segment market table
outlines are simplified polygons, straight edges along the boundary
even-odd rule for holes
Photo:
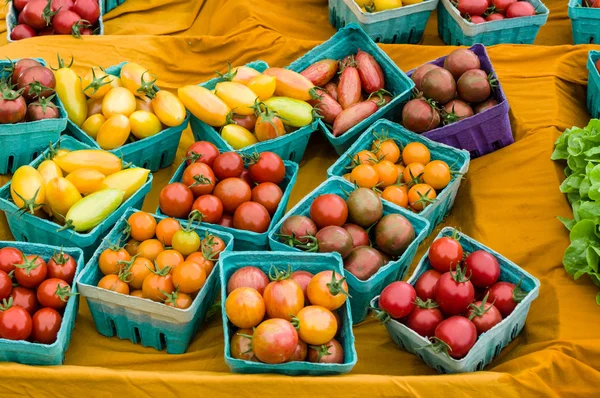
[[[114,338],[98,335],[84,299],[63,367],[33,367],[11,363],[0,363],[2,378],[0,397],[20,394],[64,396],[101,395],[149,395],[174,396],[210,394],[215,396],[280,396],[283,392],[300,396],[434,396],[440,394],[502,396],[597,396],[600,384],[600,338],[596,329],[600,323],[600,311],[594,300],[598,289],[585,277],[575,282],[565,271],[560,260],[569,243],[568,232],[555,216],[572,217],[566,198],[558,191],[564,165],[550,161],[554,141],[566,127],[586,125],[590,117],[585,108],[587,72],[585,64],[588,51],[599,46],[530,46],[504,45],[487,48],[511,107],[511,121],[516,143],[472,162],[450,215],[419,248],[418,260],[442,226],[454,226],[510,259],[541,280],[540,297],[533,302],[524,330],[483,372],[443,376],[394,344],[383,326],[371,319],[354,328],[359,361],[351,374],[334,377],[297,377],[231,374],[223,359],[223,333],[219,316],[208,320],[184,355],[170,355]],[[55,65],[56,53],[75,56],[77,73],[97,64],[107,66],[124,61],[138,62],[160,75],[159,86],[168,89],[206,80],[217,70],[223,70],[227,59],[235,65],[259,59],[278,66],[286,65],[335,32],[327,22],[326,1],[286,2],[247,1],[205,2],[130,0],[107,15],[107,36],[75,40],[69,37],[42,37],[1,47],[0,56],[14,58],[38,56]],[[337,157],[320,134],[314,134],[301,166],[300,174],[289,203],[289,208],[326,178],[326,169]],[[453,48],[434,46],[385,45],[381,46],[404,71],[450,52]],[[540,30],[539,44],[565,44],[571,41],[565,3],[563,12],[558,10],[560,1],[550,1],[550,22]],[[193,138],[188,128],[181,140],[176,164],[155,174],[154,185],[144,204],[144,210],[153,211],[157,206],[159,190],[166,184]],[[0,215],[0,239],[12,239],[4,215]],[[427,44],[436,31],[429,23]],[[154,36],[150,34],[176,34],[172,36]],[[0,184],[9,180],[1,176]]]

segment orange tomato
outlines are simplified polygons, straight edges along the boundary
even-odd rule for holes
[[[65,178],[74,184],[79,192],[83,195],[87,195],[91,193],[95,192],[99,190],[106,176],[99,171],[91,168],[80,168],[68,174]]]
[[[187,309],[192,305],[193,299],[187,294],[176,291],[169,295],[165,301],[164,300],[165,305],[176,308],[183,309]]]
[[[258,325],[263,319],[265,315],[266,309],[264,300],[260,293],[254,289],[247,287],[242,287],[236,289],[230,293],[225,302],[225,311],[228,318],[234,325],[240,328],[251,328]]]
[[[337,320],[331,311],[321,306],[315,305],[311,305],[301,309],[297,314],[296,317],[298,321],[298,334],[301,340],[310,345],[322,345],[334,338],[337,332]]]
[[[403,179],[404,183],[414,183],[419,182],[421,178],[425,168],[424,164],[418,163],[411,163],[406,166],[403,172]]]
[[[129,294],[129,285],[122,280],[120,276],[114,274],[110,274],[104,276],[98,283],[98,287],[108,290],[123,294]]]
[[[226,246],[223,240],[217,236],[211,235],[207,232],[204,237],[201,241],[201,249],[203,254],[205,258],[212,261],[216,261],[219,257],[220,253],[224,250]]]
[[[131,125],[127,116],[120,114],[114,114],[105,121],[100,128],[97,134],[96,140],[101,148],[107,150],[115,149],[125,144],[131,131]]]
[[[149,276],[155,269],[154,264],[149,260],[143,257],[136,257],[125,269],[125,279],[126,281],[132,289],[141,289],[145,278]]]
[[[161,123],[167,126],[172,127],[182,124],[186,117],[186,110],[180,99],[175,95],[170,92],[162,90],[157,92],[155,96],[152,100],[152,106],[154,113]]]
[[[101,271],[104,275],[115,274],[121,269],[123,263],[131,260],[130,254],[123,248],[113,247],[108,248],[103,251],[99,257],[98,263]]]
[[[129,225],[131,238],[140,242],[150,239],[154,237],[156,231],[157,223],[153,216],[146,212],[138,211],[130,216],[127,221]]]
[[[172,246],[172,239],[176,232],[182,229],[180,223],[176,219],[172,218],[165,218],[158,223],[156,229],[156,238],[166,246]]]
[[[158,254],[155,260],[157,266],[161,268],[168,267],[174,268],[180,265],[184,260],[184,258],[182,254],[175,250],[170,249],[161,252]]]
[[[395,168],[396,167],[398,171],[398,175],[401,176],[402,176],[403,173],[405,168],[405,165],[400,163],[395,164]]]
[[[133,256],[137,255],[138,249],[140,242],[133,239],[129,239],[129,240],[125,246],[126,251],[133,257]]]
[[[371,188],[377,185],[379,178],[378,174],[374,167],[370,165],[362,164],[357,166],[352,170],[350,178],[351,178],[351,182],[356,183],[360,187]]]
[[[212,271],[214,267],[214,262],[206,259],[202,253],[200,252],[196,252],[191,254],[186,258],[186,261],[193,261],[197,263],[202,267],[205,272],[206,276],[208,277]]]
[[[377,157],[373,152],[366,150],[362,150],[357,153],[353,156],[352,163],[353,165],[357,165],[361,164],[372,165],[376,163]]]
[[[351,173],[347,173],[343,175],[343,178],[350,182],[352,182]]]
[[[138,255],[142,257],[146,258],[151,261],[155,260],[159,253],[163,252],[164,250],[163,244],[157,239],[150,239],[140,243],[138,247]]]
[[[244,66],[240,66],[232,69],[227,72],[234,76],[231,79],[231,81],[241,83],[247,86],[251,80],[256,77],[260,76],[260,72],[250,67]]]
[[[393,185],[388,187],[384,190],[382,194],[382,198],[391,202],[399,206],[406,208],[408,207],[408,194],[406,186]]]
[[[142,298],[144,298],[142,290],[141,289],[139,290],[130,291],[129,295],[132,296]]]
[[[387,139],[383,141],[379,140],[373,141],[371,149],[378,158],[387,160],[395,164],[400,158],[401,153],[399,148],[397,144],[391,139]]]
[[[417,142],[412,142],[405,146],[402,152],[402,159],[404,164],[408,165],[412,163],[420,163],[425,166],[430,160],[430,152],[428,148],[424,144]]]
[[[439,160],[435,160],[428,163],[425,167],[423,177],[424,182],[430,185],[437,190],[441,190],[446,187],[449,183],[451,179],[451,172],[449,167],[446,162]]]
[[[87,135],[94,139],[96,139],[100,130],[102,126],[107,120],[103,114],[94,114],[87,118],[82,125],[81,128]]]
[[[343,276],[334,272],[336,271],[321,271],[312,278],[308,285],[306,290],[308,298],[311,304],[321,306],[331,311],[338,309],[344,304],[348,295],[348,285]]]
[[[409,204],[413,209],[418,211],[423,210],[427,206],[433,202],[437,195],[434,188],[429,185],[425,184],[416,184],[409,190],[408,194],[408,198]]]
[[[193,261],[184,261],[172,271],[173,284],[181,293],[194,294],[200,291],[200,290],[204,285],[206,281],[206,274],[201,265]]]
[[[397,182],[398,176],[398,170],[395,165],[395,164],[388,160],[382,160],[379,162],[372,166],[376,171],[379,177],[378,181],[378,185],[383,188],[385,188]]]
[[[172,293],[175,289],[170,272],[170,268],[169,267],[161,269],[158,268],[145,278],[142,285],[142,292],[144,297],[158,302],[164,302],[168,294]]]
[[[312,99],[310,92],[309,91],[315,86],[312,82],[301,74],[291,70],[282,68],[273,67],[266,69],[263,73],[264,75],[273,76],[276,78],[276,82],[275,95],[292,98],[305,101],[308,101]]]

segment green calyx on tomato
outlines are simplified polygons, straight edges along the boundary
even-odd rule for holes
[[[154,86],[157,80],[157,76],[150,74],[148,70],[146,70],[142,75],[140,79],[141,79],[140,87],[136,90],[138,94],[142,94],[146,96],[151,99],[155,97],[157,90]],[[144,76],[147,73],[154,79],[150,81],[144,81]]]
[[[36,262],[39,258],[39,256],[35,256],[30,260],[23,254],[22,253],[23,263],[13,265],[17,268],[19,268],[25,270],[26,274],[29,275],[32,270],[38,268],[41,264]]]
[[[326,285],[329,289],[330,294],[334,296],[339,295],[337,294],[342,294],[348,297],[348,298],[352,298],[352,297],[345,289],[344,291],[343,283],[345,282],[346,278],[345,276],[338,280],[336,277],[336,273],[334,270],[332,273],[332,278],[331,282],[327,283]]]
[[[520,286],[522,282],[522,278],[521,278],[515,287],[513,291],[513,300],[518,303],[519,303],[526,297],[528,293],[521,289]]]
[[[384,95],[388,95],[392,97],[393,97],[393,94],[387,90],[383,89],[381,89],[372,93],[368,96],[367,100],[369,100],[373,97],[375,96],[379,99],[376,102],[377,106],[380,107],[386,104],[387,103],[384,97]]]
[[[471,278],[471,276],[467,277],[466,274],[467,270],[467,266],[461,267],[459,263],[456,267],[455,271],[450,271],[450,274],[453,280],[458,283],[463,283],[469,281]]]
[[[468,318],[472,322],[473,318],[481,316],[488,312],[492,307],[494,303],[486,308],[486,304],[489,296],[489,292],[487,292],[480,305],[478,306],[474,303],[469,304],[469,308],[473,310],[472,311]]]
[[[428,348],[432,349],[436,354],[443,353],[449,358],[451,358],[449,354],[449,352],[453,350],[452,349],[449,344],[448,344],[442,340],[437,337],[433,336],[429,338],[432,343],[429,345],[424,346],[417,349],[419,350],[423,349]]]
[[[66,264],[69,259],[70,258],[66,255],[65,254],[63,250],[61,249],[62,250],[58,253],[56,253],[52,256],[52,260],[58,265],[62,265]]]
[[[12,307],[13,303],[13,298],[11,295],[8,299],[8,301],[6,298],[2,300],[2,304],[0,304],[0,311],[5,311]]]
[[[269,278],[272,282],[285,280],[290,278],[292,272],[291,267],[289,264],[287,270],[280,270],[275,266],[274,265],[270,267],[269,272]]]
[[[80,19],[82,20],[78,20],[75,24],[74,23],[71,29],[71,34],[73,37],[81,39],[81,29],[90,28],[94,26],[87,21],[88,20]]]
[[[73,297],[78,295],[78,293],[74,292],[72,292],[70,287],[67,283],[64,287],[63,285],[62,287],[60,283],[58,284],[57,285],[56,290],[54,293],[58,298],[64,302],[67,302],[70,297]]]
[[[212,183],[212,181],[208,178],[201,174],[196,174],[198,175],[194,175],[193,178],[195,182],[191,185],[190,184],[189,188],[195,187],[201,185],[211,185]]]
[[[149,268],[151,272],[159,276],[163,277],[169,274],[173,267],[169,266],[166,266],[162,268],[155,262],[155,270],[153,270]]]
[[[170,304],[174,307],[178,308],[177,301],[179,297],[179,288],[176,289],[176,290],[171,293],[166,292],[161,289],[159,289],[160,292],[165,295],[166,298],[164,302],[166,304]]]
[[[110,84],[113,81],[110,78],[110,75],[106,74],[106,72],[103,67],[99,67],[101,71],[105,73],[101,78],[97,78],[95,74],[95,68],[92,68],[92,80],[88,86],[83,89],[84,92],[89,89],[93,89],[93,92],[89,94],[92,95],[94,94],[102,87]],[[107,81],[105,81],[105,79],[110,79]]]
[[[213,249],[215,242],[214,236],[208,233],[208,231],[205,231],[205,236],[201,243],[201,251],[204,258],[208,260],[213,262],[218,260],[218,255],[216,258]]]
[[[67,68],[71,68],[74,62],[74,58],[75,57],[71,56],[71,60],[69,64],[67,66],[63,58],[61,58],[59,53],[57,53],[57,56],[58,66],[56,69],[51,67],[51,69],[55,71],[60,69]]]
[[[427,299],[427,301],[422,300],[421,298],[417,296],[414,302],[415,305],[423,309],[431,309],[438,308],[438,304],[434,301],[431,299]],[[486,294],[486,298],[487,300],[487,296]],[[484,302],[485,304],[485,300],[484,298]]]
[[[274,111],[268,108],[268,107],[264,102],[260,102],[257,97],[252,108],[256,117],[261,117],[262,122],[268,123],[275,129],[277,129],[273,121],[276,117],[283,121],[287,120],[280,116]]]
[[[370,305],[369,310],[370,311],[374,313],[374,317],[380,322],[380,325],[383,325],[387,323],[391,320],[391,317],[385,310],[371,306]]]
[[[233,68],[230,62],[226,60],[228,67],[228,69],[226,73],[221,73],[215,70],[215,72],[219,78],[220,78],[224,81],[232,81],[235,77],[237,73],[237,69],[233,71]]]
[[[328,356],[332,354],[328,351],[332,346],[333,345],[329,345],[323,344],[319,346],[310,345],[309,347],[313,349],[317,352],[318,356],[317,361],[319,363],[323,356]]]
[[[15,212],[20,215],[19,216],[28,212],[33,215],[35,211],[45,205],[43,204],[37,204],[36,201],[38,195],[40,191],[41,187],[38,187],[35,193],[31,199],[26,199],[18,193],[16,189],[13,189],[13,192],[24,202],[22,207]]]

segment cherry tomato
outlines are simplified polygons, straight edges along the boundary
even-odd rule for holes
[[[13,287],[10,297],[13,301],[13,305],[21,307],[27,310],[27,312],[31,315],[35,314],[39,306],[38,303],[35,290],[30,289],[19,286],[15,286],[17,287]]]
[[[28,256],[23,256],[22,263],[14,265],[16,268],[14,274],[15,278],[19,285],[28,288],[35,288],[46,278],[47,272],[47,266],[44,260],[38,256],[32,255],[26,255]]]
[[[311,345],[319,345],[324,344],[331,340],[336,335],[338,326],[337,320],[331,311],[323,307],[312,305],[302,308],[296,315],[292,322],[297,328],[300,339]]]
[[[143,280],[142,291],[143,297],[158,302],[164,302],[167,298],[166,294],[174,293],[175,289],[169,267],[161,268],[163,269],[158,268]]]
[[[475,343],[477,338],[477,331],[475,325],[470,321],[468,319],[461,316],[453,316],[442,321],[437,327],[435,331],[435,337],[447,345],[448,354],[455,359],[460,359],[466,356]]]
[[[218,222],[223,215],[223,204],[221,200],[217,197],[213,195],[207,194],[198,197],[193,203],[192,210],[198,210],[202,215],[202,222],[211,223],[213,224]]]
[[[61,251],[53,256],[49,261],[47,265],[47,278],[56,278],[61,279],[68,283],[68,284],[72,284],[76,273],[77,263],[72,256]]]
[[[210,234],[209,235],[207,231],[205,235],[201,242],[202,252],[205,256],[205,258],[212,261],[218,259],[221,252],[225,249],[226,245],[222,239],[216,236]]]
[[[182,293],[191,294],[198,293],[204,285],[207,277],[205,272],[201,265],[193,261],[185,261],[172,270],[172,278],[175,288]]]
[[[373,152],[366,150],[361,150],[354,155],[352,159],[352,165],[355,166],[362,164],[368,165],[372,165],[376,163],[377,157]]]
[[[405,317],[411,313],[415,307],[416,292],[413,286],[405,282],[397,281],[385,287],[381,293],[379,300],[379,307],[386,312],[390,316],[395,319],[400,319]]]
[[[376,186],[379,180],[379,176],[377,171],[372,165],[366,164],[360,164],[353,169],[350,174],[350,182],[355,183],[360,187],[368,188],[372,188]]]
[[[122,279],[122,275],[110,274],[104,276],[98,283],[97,287],[104,289],[127,295],[130,291],[129,285]]]
[[[251,196],[251,200],[258,203],[262,205],[266,208],[270,215],[273,215],[276,211],[283,195],[281,188],[277,185],[273,183],[269,182],[265,182],[259,184],[252,189]]]
[[[342,306],[348,296],[348,286],[345,278],[333,271],[321,271],[313,277],[307,287],[307,293],[310,303],[314,305],[318,305],[326,308],[331,311],[334,311]]]
[[[164,303],[168,306],[181,309],[187,309],[192,305],[193,301],[192,297],[185,293],[183,293],[176,291],[167,295],[167,298]]]
[[[316,198],[311,205],[310,210],[310,218],[312,219],[319,229],[321,229],[327,226],[341,226],[346,223],[348,215],[348,207],[345,200],[334,194],[324,194]]]
[[[378,174],[378,181],[377,185],[382,188],[388,187],[396,183],[398,179],[398,170],[395,165],[395,164],[387,160],[382,160],[372,166]]]
[[[186,261],[193,261],[200,265],[201,267],[204,271],[207,278],[208,278],[214,267],[214,262],[207,259],[203,256],[205,255],[200,252],[196,252],[191,254],[186,258]]]
[[[266,311],[265,302],[260,293],[254,289],[246,287],[242,287],[236,289],[228,295],[225,304],[225,308],[226,314],[230,322],[236,326],[242,328],[251,328],[256,326],[263,320]]]
[[[72,295],[70,285],[66,282],[57,278],[51,278],[42,282],[37,289],[37,297],[39,304],[43,307],[49,307],[57,310],[61,310],[65,308],[68,300]]]
[[[213,190],[216,183],[216,178],[212,169],[207,165],[203,163],[193,163],[186,167],[182,176],[182,183],[189,187],[195,197],[212,193]]]
[[[181,253],[184,257],[191,254],[196,251],[200,248],[201,242],[200,238],[196,232],[192,230],[181,230],[176,232],[172,240],[172,245],[173,249]]]
[[[156,230],[156,238],[166,247],[172,245],[172,238],[176,232],[182,229],[179,221],[173,218],[165,218],[158,223]]]
[[[308,285],[314,276],[313,274],[307,271],[301,270],[293,272],[290,276],[290,278],[298,283],[302,289],[304,294],[304,299],[305,305],[309,305],[307,290]]]
[[[467,256],[465,262],[466,268],[466,272],[474,286],[484,288],[492,285],[497,282],[500,276],[500,266],[496,258],[491,254],[482,250],[477,250]]]
[[[275,364],[286,362],[295,352],[298,342],[298,333],[291,323],[283,319],[276,318],[266,320],[253,330],[252,346],[255,354],[258,359],[265,363]]]
[[[0,306],[0,337],[11,340],[25,340],[30,336],[32,329],[32,320],[30,314],[23,308],[18,306],[14,306],[11,300],[9,300],[6,305]]]
[[[138,257],[131,261],[133,261],[126,269],[126,280],[130,287],[130,290],[138,290],[142,288],[143,282],[145,278],[151,274],[154,269],[155,271],[155,265],[149,260],[143,257]],[[166,252],[162,252],[162,254]]]
[[[151,239],[155,236],[157,223],[154,217],[148,213],[142,211],[138,211],[129,216],[127,221],[131,230],[130,233],[132,238],[140,242]]]
[[[258,233],[263,233],[267,231],[271,220],[269,213],[264,206],[256,202],[244,202],[235,211],[233,218],[233,224],[234,228],[239,229],[246,230]]]
[[[407,190],[405,186],[392,185],[387,187],[382,193],[381,198],[391,202],[401,207],[408,208],[408,194]]]
[[[286,362],[302,361],[306,361],[307,356],[308,352],[308,345],[303,341],[299,339],[298,342],[296,349],[292,355]]]
[[[285,165],[281,158],[276,154],[272,152],[261,152],[258,156],[253,158],[248,168],[249,173],[252,180],[258,183],[269,182],[276,184],[280,184],[285,177]]]
[[[221,154],[216,158],[212,167],[215,175],[219,180],[223,180],[227,178],[239,177],[244,169],[244,162],[241,156],[235,152],[226,152]]]
[[[372,143],[371,150],[376,156],[375,158],[389,161],[392,163],[396,163],[400,158],[401,153],[399,148],[397,144],[391,138],[386,140],[376,140]]]
[[[437,196],[436,191],[430,186],[426,184],[414,184],[408,192],[408,202],[412,209],[417,210],[422,210],[433,202],[433,201]]]
[[[451,237],[442,237],[433,242],[429,249],[428,258],[431,265],[434,269],[441,273],[444,273],[456,269],[456,266],[462,261],[463,255],[463,249],[459,241]]]
[[[440,278],[437,284],[435,300],[444,314],[448,316],[461,314],[467,311],[469,305],[473,302],[475,293],[473,285],[469,280],[465,278],[464,270],[458,265],[456,270],[444,273]]]
[[[409,163],[405,168],[403,172],[402,179],[404,183],[411,185],[415,184],[420,182],[425,169],[424,165],[420,163]]]
[[[155,263],[159,268],[170,267],[174,269],[176,267],[184,261],[184,257],[181,253],[176,250],[168,249],[158,254],[155,260]]]
[[[138,250],[140,243],[134,239],[129,239],[124,248],[129,254],[129,255],[133,257],[133,256],[137,255]]]
[[[502,321],[503,318],[499,310],[491,303],[487,301],[489,297],[487,294],[483,301],[477,301],[471,304],[470,305],[466,317],[473,322],[477,330],[477,334],[479,335],[486,332]]]
[[[62,323],[62,318],[59,312],[51,308],[42,308],[33,315],[32,320],[32,330],[31,335],[33,340],[42,344],[51,344],[55,342]]]
[[[298,283],[290,279],[274,279],[271,277],[272,282],[267,285],[263,293],[263,297],[265,301],[266,311],[270,318],[281,318],[290,321],[304,306],[304,295],[302,289]],[[289,278],[289,274],[284,273],[276,273],[277,278]]]
[[[6,272],[7,274],[15,269],[15,265],[21,263],[23,258],[23,255],[21,251],[15,248],[9,247],[4,248],[0,249],[0,270]]]
[[[417,142],[412,142],[405,146],[402,152],[402,160],[404,164],[408,165],[412,163],[419,163],[425,165],[429,163],[431,158],[430,152],[428,148],[424,144]]]
[[[435,295],[437,288],[437,284],[442,274],[435,270],[428,270],[423,273],[419,278],[415,284],[415,288],[417,295],[421,300],[426,301],[430,299],[435,301]]]
[[[217,147],[213,144],[209,142],[205,141],[194,142],[187,150],[186,155],[186,161],[188,165],[194,162],[199,162],[207,164],[211,169],[215,160],[219,155],[219,151]]]
[[[432,187],[437,190],[441,190],[446,187],[449,183],[451,179],[451,172],[449,166],[443,161],[439,160],[435,160],[425,165],[425,168],[423,174],[423,178],[424,182]]]
[[[251,188],[247,183],[239,178],[226,178],[218,183],[212,193],[221,200],[223,204],[223,208],[226,213],[233,214],[237,208],[239,206],[243,203],[251,200]]]
[[[250,177],[248,170],[243,170],[239,177],[239,178],[243,180],[251,187],[255,186],[255,184]]]
[[[230,342],[230,354],[232,358],[245,360],[252,361],[258,361],[254,354],[252,350],[252,339],[245,336],[252,336],[253,332],[252,328],[243,328],[237,330],[233,335]]]
[[[0,271],[0,301],[5,299],[9,297],[11,294],[13,288],[11,279],[7,273],[3,271]]]
[[[332,340],[318,347],[309,347],[307,358],[309,362],[318,363],[335,363],[340,364],[344,363],[344,351],[342,346],[336,339],[332,339]]]
[[[517,285],[507,282],[497,282],[488,289],[489,296],[488,300],[494,304],[504,318],[511,314],[519,302],[521,302],[527,294]]]
[[[444,320],[444,316],[435,303],[428,299],[425,303],[421,299],[417,299],[415,308],[413,310],[408,316],[406,320],[406,325],[420,335],[424,337],[434,336],[435,330],[440,323]]]
[[[224,213],[220,219],[215,223],[224,227],[233,228],[233,218],[231,215]]]
[[[234,290],[240,287],[247,287],[256,289],[262,296],[266,287],[270,282],[270,280],[264,272],[258,268],[253,266],[246,266],[235,271],[228,280],[227,287],[227,294],[230,294]]]
[[[140,289],[138,290],[130,291],[130,294],[128,295],[141,298],[144,298],[143,293],[144,292]]]
[[[164,251],[164,246],[159,240],[155,239],[150,239],[141,243],[138,247],[138,251],[137,255],[140,257],[143,257],[151,261],[155,261],[155,260],[160,253]]]
[[[191,210],[194,198],[192,191],[184,183],[170,183],[161,190],[159,197],[159,206],[162,212],[163,213],[169,216],[177,218],[186,218]]]

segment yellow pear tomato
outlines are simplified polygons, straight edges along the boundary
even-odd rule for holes
[[[46,202],[50,208],[53,214],[58,214],[64,217],[73,205],[83,198],[80,193],[72,182],[62,177],[60,178],[55,178],[46,185]]]
[[[37,170],[40,174],[46,183],[47,183],[53,179],[59,177],[63,177],[63,173],[57,163],[52,160],[43,160],[37,168]]]
[[[156,115],[152,113],[145,111],[139,110],[141,111],[136,111],[130,115],[129,120],[131,128],[131,132],[136,138],[141,139],[149,137],[154,135],[158,133],[162,130],[162,126],[160,121]]]
[[[102,183],[100,189],[106,189],[111,188],[121,190],[124,194],[123,200],[126,200],[130,197],[146,183],[150,170],[142,168],[132,167],[133,168],[126,169],[113,174],[105,178]]]
[[[102,149],[109,150],[117,148],[123,145],[127,140],[131,131],[131,125],[128,118],[121,114],[115,114],[107,119],[100,129],[97,136],[97,141]]]
[[[221,99],[236,113],[243,115],[250,115],[254,114],[254,109],[252,108],[258,96],[249,88],[240,83],[234,82],[226,82],[217,83],[215,87],[215,94]]]
[[[178,96],[184,105],[196,118],[209,125],[215,127],[220,127],[226,125],[227,116],[231,109],[225,102],[209,90],[203,87],[194,85],[188,85],[178,89]]]
[[[54,71],[56,81],[55,90],[64,107],[69,119],[76,125],[80,127],[85,120],[87,113],[87,106],[86,97],[83,91],[81,80],[77,74],[69,67],[72,65],[66,66],[63,60],[59,56],[59,62],[58,69]]]
[[[163,124],[170,127],[177,126],[184,122],[186,115],[186,111],[184,105],[178,97],[170,92],[163,90],[157,92],[151,103],[155,114],[162,123]]]
[[[134,95],[127,89],[122,87],[118,87],[110,90],[104,97],[102,103],[102,113],[107,119],[116,114],[121,114],[128,117],[136,110],[136,103]]]
[[[65,178],[71,182],[77,189],[81,194],[86,195],[97,191],[100,189],[101,185],[105,178],[105,175],[98,171],[94,169],[88,168],[80,168],[68,174]]]
[[[148,95],[149,97],[153,97],[156,90],[154,87],[154,83],[156,80],[156,76],[152,75],[147,69],[136,63],[128,62],[122,67],[120,76],[123,86],[127,89],[134,95],[138,97],[142,97]]]
[[[107,120],[103,114],[94,114],[87,118],[81,127],[82,130],[89,136],[96,139],[99,131],[101,127]]]
[[[11,197],[17,207],[25,211],[29,211],[32,215],[45,201],[45,186],[46,184],[41,174],[34,168],[30,166],[21,166],[14,172],[10,187]]]
[[[99,67],[93,67],[82,79],[82,86],[87,97],[96,99],[104,97],[112,88],[111,83],[113,76],[107,74],[103,68]]]
[[[252,79],[248,84],[248,87],[258,96],[260,101],[264,101],[273,96],[276,86],[276,78],[273,76],[263,75],[261,74]]]
[[[236,124],[230,124],[223,127],[221,131],[221,135],[224,140],[236,150],[241,149],[254,144],[258,142],[256,138],[250,131],[243,127]]]

